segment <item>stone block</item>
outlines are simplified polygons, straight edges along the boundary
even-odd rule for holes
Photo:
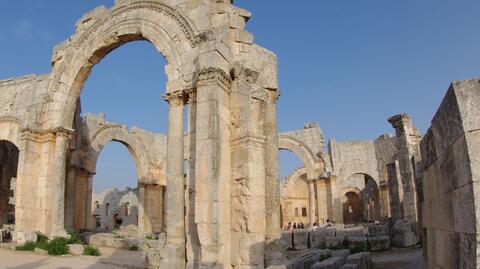
[[[371,251],[375,252],[380,251],[384,251],[390,249],[390,236],[384,235],[382,236],[373,236],[368,238],[368,242],[370,246]]]
[[[345,265],[353,265],[357,267],[352,267],[350,268],[368,269],[372,269],[373,267],[372,259],[371,258],[371,254],[368,252],[359,252],[361,253],[356,253],[349,256],[346,260]]]
[[[342,264],[344,264],[347,259],[347,258],[350,254],[350,250],[346,249],[342,249],[340,250],[333,250],[332,253],[332,257],[339,257],[341,261]]]
[[[320,262],[315,263],[311,268],[312,269],[338,269],[343,265],[344,261],[341,257],[332,257],[330,258]]]
[[[70,253],[70,254],[75,255],[82,255],[84,250],[84,246],[80,244],[68,244],[67,246],[69,247]]]
[[[413,246],[417,244],[417,240],[416,235],[412,232],[408,232],[410,233],[400,234],[394,235],[392,239],[392,245],[396,247],[405,248]]]
[[[306,230],[295,230],[293,233],[293,247],[298,250],[301,249],[306,249],[308,246],[308,231]]]
[[[35,247],[34,252],[41,255],[48,255],[48,252],[46,250],[38,248],[36,248]]]
[[[309,236],[310,242],[310,248],[325,248],[325,243],[326,233],[322,230],[317,229],[317,230],[310,232],[310,238]]]
[[[327,236],[325,239],[325,246],[326,248],[330,248],[334,249],[344,247],[344,239],[343,237],[331,236]]]
[[[347,240],[347,244],[349,249],[351,250],[356,249],[354,250],[359,250],[366,251],[368,246],[366,237],[348,237]]]

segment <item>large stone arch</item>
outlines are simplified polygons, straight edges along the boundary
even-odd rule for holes
[[[150,171],[149,165],[151,164],[150,157],[146,148],[140,140],[140,138],[120,125],[108,125],[99,129],[90,139],[91,150],[89,156],[89,167],[87,169],[91,171],[96,171],[96,163],[102,149],[109,143],[113,141],[121,143],[127,147],[136,165],[138,181],[140,183],[147,179]]]
[[[102,6],[88,13],[77,22],[77,32],[66,41],[56,47],[52,59],[53,66],[47,91],[52,100],[45,123],[48,128],[56,127],[71,128],[75,112],[76,103],[84,84],[94,65],[100,61],[110,52],[128,42],[139,40],[145,40],[151,42],[166,59],[168,63],[166,70],[168,82],[167,87],[167,92],[179,91],[192,87],[195,70],[196,49],[199,42],[197,30],[179,11],[157,1],[117,1],[116,5],[109,10]]]
[[[20,119],[13,117],[0,117],[0,140],[6,140],[11,142],[17,146],[19,149],[20,143],[20,136],[23,125]]]
[[[308,179],[310,180],[314,179],[318,179],[320,173],[318,165],[317,158],[314,153],[306,144],[299,140],[294,137],[285,135],[279,135],[278,139],[279,149],[288,150],[294,153],[303,161],[307,175]]]

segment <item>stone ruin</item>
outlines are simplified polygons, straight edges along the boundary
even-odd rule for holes
[[[351,255],[346,251],[321,250],[317,247],[342,245],[351,247],[369,245],[372,251],[385,249],[388,243],[408,246],[421,241],[427,268],[474,268],[479,267],[477,219],[480,135],[480,78],[453,82],[433,119],[430,129],[422,137],[407,114],[399,114],[388,119],[395,131],[395,136],[384,135],[372,141],[328,141],[328,150],[324,150],[324,138],[318,124],[308,123],[303,129],[277,134],[276,104],[279,94],[277,79],[277,59],[275,54],[255,44],[253,35],[244,29],[251,13],[226,0],[117,0],[112,8],[99,7],[86,14],[76,22],[76,32],[53,49],[50,74],[25,76],[0,81],[0,144],[2,165],[0,191],[0,224],[3,232],[10,229],[14,242],[20,243],[35,239],[37,231],[52,237],[66,235],[66,230],[87,231],[95,229],[92,214],[92,181],[99,152],[109,141],[119,141],[127,147],[134,158],[138,174],[138,217],[137,238],[154,235],[156,240],[146,242],[145,250],[152,268],[344,268],[370,268],[370,254],[362,252]],[[104,115],[81,115],[80,92],[94,65],[116,48],[135,40],[149,40],[166,59],[167,84],[164,98],[168,103],[168,134],[158,134],[106,121]],[[296,171],[280,186],[278,171],[278,149],[291,150],[302,159],[304,166]],[[282,232],[287,224],[301,215],[309,230]],[[349,236],[349,229],[361,229],[365,236]],[[14,212],[14,227],[8,224],[8,212]],[[390,223],[391,231],[382,233],[385,223]],[[12,178],[17,178],[14,190],[10,187]],[[301,203],[291,202],[301,194]],[[8,203],[13,196],[14,205]]]

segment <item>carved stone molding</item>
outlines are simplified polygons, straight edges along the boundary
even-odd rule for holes
[[[183,105],[186,103],[187,103],[189,96],[185,91],[177,91],[169,93],[168,93],[162,98],[170,104],[168,105],[176,106]]]
[[[246,68],[242,66],[235,66],[233,70],[234,78],[236,80],[244,80],[248,82],[253,84],[256,83],[259,77],[260,73],[256,71]]]
[[[75,48],[80,48],[92,35],[95,32],[109,21],[113,21],[115,17],[120,16],[125,13],[134,10],[146,9],[152,11],[157,12],[172,19],[180,28],[185,35],[191,46],[193,48],[199,45],[201,41],[200,35],[197,35],[192,27],[180,12],[162,3],[154,1],[143,0],[141,1],[137,1],[124,5],[118,7],[114,7],[110,14],[101,18],[97,19],[95,23],[85,31],[82,34],[74,45]]]
[[[72,137],[74,131],[70,129],[60,127],[58,128],[45,130],[41,130],[30,128],[26,128],[21,131],[21,139],[24,140],[28,140],[41,143],[48,142],[53,142],[55,141],[57,136],[62,136],[68,139]]]
[[[219,68],[210,67],[202,70],[198,73],[197,80],[197,87],[199,86],[203,86],[212,83],[216,83],[223,87],[225,90],[230,91],[231,87],[232,81],[231,77],[221,69]]]

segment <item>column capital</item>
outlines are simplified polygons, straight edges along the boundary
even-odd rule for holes
[[[186,91],[180,90],[182,91],[178,91],[167,93],[164,97],[163,95],[163,99],[169,103],[170,105],[177,106],[183,105],[186,103],[187,99],[187,94],[184,92]]]
[[[276,104],[281,94],[281,90],[279,89],[266,89],[268,101],[271,104]]]

